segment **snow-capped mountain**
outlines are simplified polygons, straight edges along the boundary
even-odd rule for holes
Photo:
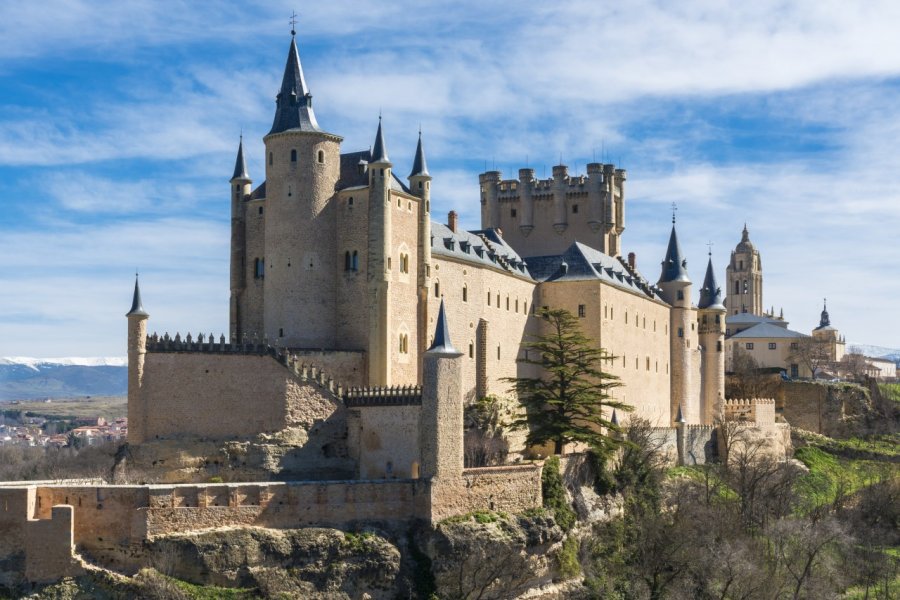
[[[39,359],[27,357],[0,357],[0,401],[53,398],[66,398],[82,396],[123,396],[127,394],[127,358],[118,357],[89,358],[77,357]]]
[[[858,352],[866,356],[877,358],[882,358],[893,361],[900,364],[900,349],[875,346],[863,344],[847,343],[846,347],[848,351]]]

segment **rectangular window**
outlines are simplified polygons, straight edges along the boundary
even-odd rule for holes
[[[684,336],[684,332],[683,328],[678,328],[678,337],[683,338]]]
[[[580,304],[579,306],[578,304],[578,315],[581,319],[585,317],[586,307],[584,304]]]
[[[577,204],[573,204],[572,207],[572,212],[573,214],[577,214],[578,212],[578,206]]]
[[[791,375],[789,375],[793,378],[798,378],[799,376],[799,368],[798,364],[791,364],[790,367],[790,371]]]
[[[679,300],[684,300],[684,295],[683,290],[678,290],[676,296],[678,301]]]
[[[776,348],[776,343],[774,342],[769,342],[768,345],[768,349],[771,350],[775,350]]]
[[[799,344],[796,342],[792,342],[790,345],[790,349],[792,350],[796,350],[799,348]]]
[[[517,215],[517,210],[514,208],[512,208],[510,213],[512,218],[515,218]]]
[[[749,342],[745,344],[746,349],[749,350],[753,350],[754,348],[754,343],[750,342]]]

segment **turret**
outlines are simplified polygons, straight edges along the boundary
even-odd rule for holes
[[[671,305],[669,330],[671,365],[670,373],[671,389],[670,397],[672,419],[684,407],[685,412],[683,416],[691,423],[696,423],[699,417],[692,409],[696,403],[690,403],[692,381],[691,340],[692,336],[691,283],[687,273],[687,262],[682,253],[678,240],[673,217],[673,224],[666,255],[662,263],[661,275],[657,285],[661,290],[660,295],[664,301]]]
[[[244,155],[242,139],[241,135],[233,175],[230,180],[231,190],[231,246],[230,269],[230,334],[240,339],[241,334],[240,313],[239,308],[242,294],[245,287],[245,269],[246,251],[244,201],[251,195],[252,180],[249,175]]]
[[[370,161],[368,166],[370,198],[368,210],[369,229],[368,248],[368,285],[370,317],[368,351],[369,361],[369,385],[390,385],[391,361],[393,347],[391,343],[391,312],[389,308],[391,284],[392,227],[391,212],[391,191],[392,165],[389,159],[384,138],[381,117],[379,121]]]
[[[147,322],[149,314],[143,309],[138,278],[136,274],[132,305],[126,316],[128,321],[127,336],[128,370],[128,414],[129,420],[128,443],[140,443],[144,440],[145,434],[144,420],[145,410],[142,388],[146,350]]]
[[[443,299],[438,314],[433,343],[424,354],[422,404],[420,413],[419,442],[422,463],[419,476],[436,479],[461,477],[464,465],[463,440],[463,398],[461,380],[461,354],[451,344]]]
[[[701,396],[700,417],[703,424],[712,424],[724,417],[723,410],[725,378],[724,342],[726,309],[723,302],[723,292],[716,280],[710,254],[709,260],[698,305],[699,333],[699,343],[702,349],[701,360]]]
[[[527,237],[534,228],[534,206],[533,193],[535,174],[534,169],[528,168],[519,169],[519,180],[518,187],[522,214],[520,220],[519,228],[523,236]]]
[[[553,229],[558,234],[563,233],[568,227],[568,209],[567,204],[568,178],[568,167],[561,164],[553,167],[552,171],[553,177]]]
[[[335,212],[330,205],[340,173],[340,137],[321,130],[312,109],[312,99],[303,74],[296,42],[292,34],[281,87],[276,98],[276,110],[272,128],[264,140],[266,148],[266,191],[264,301],[264,331],[260,333],[276,344],[292,347],[335,348],[336,344],[335,318],[337,257]]]
[[[489,171],[479,175],[479,180],[481,191],[481,225],[483,229],[494,228],[499,228],[501,225],[501,219],[499,197],[501,174],[499,171]]]
[[[418,348],[425,348],[428,325],[428,294],[430,287],[431,248],[430,195],[430,184],[432,179],[428,171],[422,140],[422,133],[420,128],[417,147],[412,169],[409,176],[410,188],[413,194],[419,197],[418,250],[419,263],[418,282],[418,325],[419,343]],[[420,370],[417,377],[421,381],[422,374]]]

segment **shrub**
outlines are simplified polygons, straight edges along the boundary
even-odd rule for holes
[[[545,461],[542,473],[542,490],[544,507],[551,511],[557,524],[565,531],[570,531],[576,522],[576,514],[568,502],[560,471],[560,462],[558,456],[552,456]]]

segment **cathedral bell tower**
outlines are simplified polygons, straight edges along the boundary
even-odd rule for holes
[[[337,263],[335,208],[331,202],[340,173],[340,137],[324,131],[319,127],[313,111],[311,94],[304,77],[293,30],[281,87],[276,98],[276,110],[272,128],[265,137],[266,193],[264,300],[264,335],[270,343],[297,348],[336,348],[335,279]]]
[[[745,223],[742,233],[742,239],[731,254],[731,259],[726,271],[727,288],[726,292],[727,296],[726,303],[728,314],[735,315],[741,313],[747,313],[763,317],[763,283],[760,253],[749,239],[749,233]]]

